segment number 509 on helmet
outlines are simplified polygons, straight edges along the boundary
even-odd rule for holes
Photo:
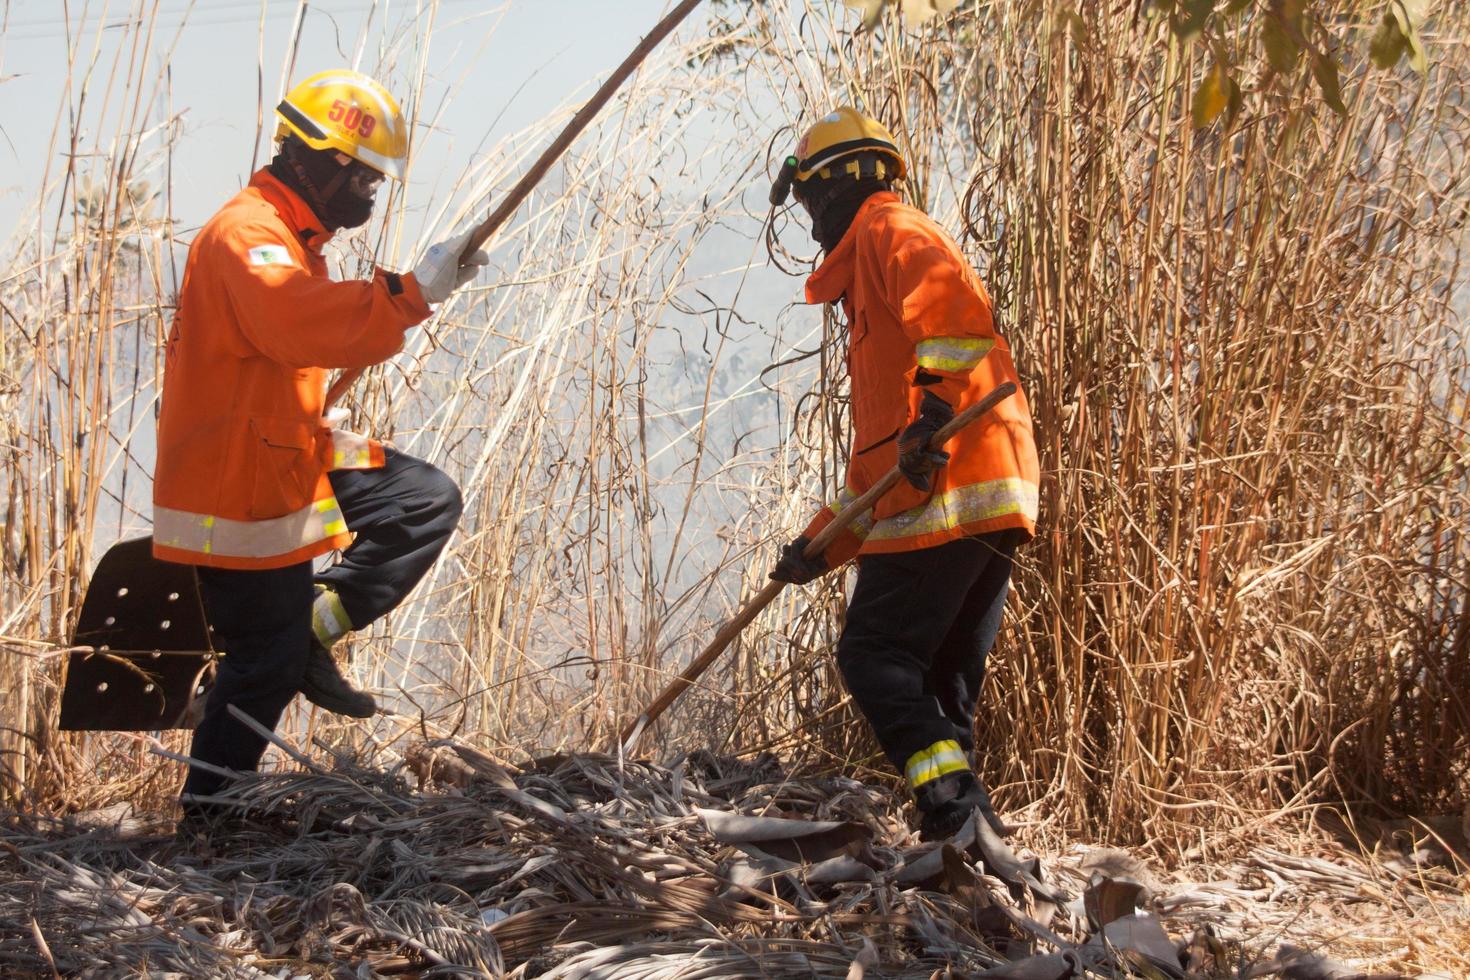
[[[384,87],[368,76],[349,70],[333,70],[313,75],[294,86],[275,109],[279,120],[275,136],[277,140],[293,133],[313,149],[338,151],[394,179],[402,180],[407,165],[408,133],[406,121],[397,103]]]

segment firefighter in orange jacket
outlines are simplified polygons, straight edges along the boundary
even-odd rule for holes
[[[772,204],[781,204],[793,189],[826,256],[806,283],[810,303],[841,303],[848,325],[847,360],[854,431],[846,487],[785,549],[771,577],[802,584],[856,556],[860,565],[836,656],[846,684],[892,764],[905,776],[920,815],[920,833],[929,840],[951,835],[976,809],[1004,833],[974,764],[973,721],[986,658],[999,628],[1015,547],[1034,535],[1038,497],[1038,465],[1027,402],[1020,390],[938,449],[925,449],[930,435],[1003,382],[1019,380],[1006,341],[995,330],[988,294],[954,241],[924,213],[905,204],[890,188],[905,175],[905,163],[890,133],[878,122],[846,106],[824,117],[804,135],[773,187]],[[868,519],[844,534],[819,558],[807,561],[803,549],[845,504],[869,488],[896,463],[907,479],[878,502]]]
[[[432,247],[408,276],[378,270],[370,281],[330,280],[321,250],[335,232],[366,223],[384,177],[402,180],[407,157],[408,126],[391,94],[367,76],[346,70],[320,73],[295,86],[278,107],[278,153],[200,231],[191,245],[167,348],[154,487],[154,552],[161,559],[195,565],[216,648],[223,652],[190,755],[208,766],[192,766],[185,784],[186,814],[200,816],[226,780],[217,770],[254,770],[266,742],[228,713],[232,705],[271,729],[297,691],[328,710],[368,718],[377,708],[371,695],[351,688],[335,666],[330,648],[346,631],[362,628],[400,603],[436,559],[457,522],[462,503],[456,485],[436,467],[339,428],[324,415],[327,371],[380,363],[400,349],[406,334],[487,261],[483,253],[465,256],[468,232]],[[345,548],[340,563],[315,574],[312,559]]]

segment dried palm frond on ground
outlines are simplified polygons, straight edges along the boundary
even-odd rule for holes
[[[910,837],[898,796],[847,778],[794,778],[772,757],[743,762],[699,752],[663,766],[596,755],[556,755],[515,771],[460,743],[414,744],[388,771],[347,762],[251,777],[231,797],[239,823],[208,838],[174,837],[171,815],[113,812],[66,822],[12,814],[0,841],[0,972],[7,976],[95,975],[275,976],[506,975],[572,978],[946,976],[1095,976],[1189,977],[1415,975],[1428,968],[1463,976],[1470,925],[1465,879],[1449,869],[1367,862],[1319,839],[1297,854],[1259,847],[1238,864],[1157,874],[1123,851],[1062,844],[1062,836],[1042,825],[1023,832],[1021,842],[1041,855],[1048,881],[1037,890],[1017,889],[992,876],[962,835],[940,850]],[[1041,892],[1065,891],[1053,905]]]

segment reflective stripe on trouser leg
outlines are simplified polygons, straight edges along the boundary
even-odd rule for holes
[[[969,764],[964,752],[959,743],[954,740],[942,740],[911,756],[905,765],[905,775],[910,789],[913,790],[948,773],[969,770]]]
[[[352,630],[352,624],[337,593],[331,588],[318,584],[312,610],[312,627],[314,635],[322,647],[330,650],[338,640]]]
[[[328,475],[355,540],[343,553],[340,561],[317,575],[316,581],[337,592],[352,628],[362,630],[400,603],[434,563],[452,533],[462,510],[462,498],[452,479],[430,464],[389,448],[382,469],[334,470]]]

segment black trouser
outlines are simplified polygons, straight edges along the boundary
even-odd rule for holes
[[[199,567],[198,572],[203,600],[217,648],[225,651],[190,750],[194,759],[239,771],[256,769],[267,742],[229,715],[231,704],[272,730],[300,687],[312,639],[311,616],[315,581],[323,582],[336,590],[354,628],[361,629],[397,606],[430,568],[456,526],[462,507],[460,491],[449,477],[428,463],[388,449],[384,468],[334,471],[329,478],[354,540],[338,563],[315,577],[311,561],[277,569],[241,571]],[[187,794],[209,795],[223,786],[224,777],[191,767],[183,790]]]
[[[912,755],[944,740],[956,740],[968,755],[973,755],[973,720],[987,658],[1001,623],[1018,532],[1009,530],[953,541],[924,550],[863,556],[836,655],[848,690],[873,729],[882,750],[901,774]]]

